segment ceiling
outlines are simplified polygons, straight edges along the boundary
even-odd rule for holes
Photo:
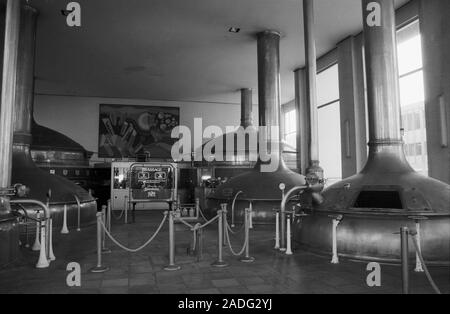
[[[68,27],[61,12],[69,0],[29,0],[30,4],[39,10],[36,58],[36,94],[46,94],[126,98],[163,100],[188,101],[199,101],[225,103],[239,103],[239,88],[257,88],[257,73],[255,33],[267,29],[279,30],[282,34],[281,56],[282,103],[286,103],[294,98],[294,88],[293,71],[304,64],[302,0],[78,0],[82,10],[82,27]],[[316,45],[319,56],[334,48],[337,43],[349,35],[358,33],[362,28],[361,0],[315,0],[316,16]],[[237,34],[227,32],[230,26],[241,27],[241,32]],[[395,0],[397,7],[409,0]]]

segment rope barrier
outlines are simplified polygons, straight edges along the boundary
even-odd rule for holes
[[[244,241],[244,244],[242,248],[239,252],[240,253],[236,253],[233,248],[231,243],[228,231],[229,225],[227,220],[226,222],[227,228],[225,228],[225,233],[226,243],[227,243],[231,253],[235,256],[240,256],[244,253],[246,248],[248,244],[248,240],[247,237]]]
[[[441,292],[435,283],[430,274],[426,265],[423,257],[421,252],[419,243],[417,239],[417,235],[415,234],[411,234],[412,240],[413,238],[413,243],[419,258],[422,264],[422,266],[427,278],[436,294],[441,294]]]
[[[135,253],[140,251],[149,245],[159,233],[167,219],[167,217],[168,213],[166,212],[159,226],[155,232],[147,242],[146,242],[140,247],[136,249],[131,249],[126,247],[116,240],[110,233],[105,226],[103,221],[100,221],[100,224],[103,229],[110,239],[111,241],[124,250],[128,252]]]
[[[208,221],[205,216],[203,212],[204,211],[202,211],[200,206],[198,206],[198,209],[201,216],[205,221]]]
[[[192,230],[194,229],[194,226],[190,224],[180,217],[176,217],[175,220],[180,222]]]
[[[227,221],[227,228],[229,232],[232,232],[230,233],[234,235],[238,235],[241,234],[244,230],[245,232],[245,224],[243,224],[239,230],[235,231],[233,231],[231,226],[230,226]]]

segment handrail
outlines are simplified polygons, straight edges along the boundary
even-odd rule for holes
[[[285,208],[288,201],[295,192],[305,190],[309,188],[309,186],[297,186],[288,191],[283,197],[281,204],[280,210],[281,216],[281,250],[285,251],[286,247],[286,231],[285,233],[286,227],[286,222],[285,218],[286,212]]]
[[[42,202],[37,200],[27,199],[19,199],[17,200],[10,200],[11,205],[12,204],[23,205],[25,204],[36,205],[42,208],[45,214],[45,218],[48,219],[50,218],[51,214],[51,213],[47,205],[46,205]]]

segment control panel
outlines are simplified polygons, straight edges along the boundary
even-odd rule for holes
[[[146,162],[144,163],[135,163],[131,165],[129,175],[130,202],[172,202],[176,200],[177,192],[177,173],[175,164],[170,164]]]

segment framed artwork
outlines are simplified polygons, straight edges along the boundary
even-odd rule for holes
[[[124,105],[104,104],[100,104],[99,125],[99,157],[104,158],[132,158],[138,155],[146,155],[151,158],[164,159],[171,159],[171,149],[176,140],[171,138],[171,133],[174,128],[179,125],[180,114],[178,107],[167,107]]]

